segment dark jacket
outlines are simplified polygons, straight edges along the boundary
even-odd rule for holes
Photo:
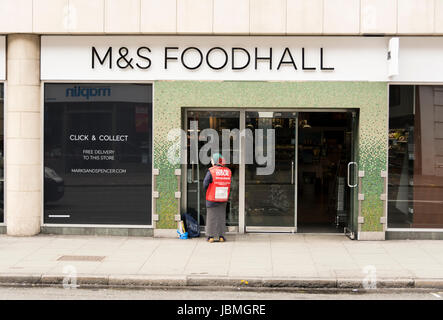
[[[213,181],[212,176],[209,170],[208,170],[203,181],[203,185],[205,192],[205,197],[206,195],[207,189],[209,186]],[[219,206],[220,205],[225,203],[223,202],[214,202],[206,200],[206,206],[207,208]],[[216,166],[222,166],[217,164]]]

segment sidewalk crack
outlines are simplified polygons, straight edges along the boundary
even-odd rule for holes
[[[147,264],[149,260],[154,254],[157,250],[159,248],[160,244],[161,241],[158,241],[157,245],[151,253],[147,258],[143,264],[142,264],[140,268],[137,269],[136,273],[139,274],[140,270],[144,268],[143,267]]]
[[[272,237],[269,237],[269,246],[270,252],[271,268],[271,275],[274,276],[275,276],[274,273],[273,255],[272,244]]]
[[[183,268],[183,273],[185,273],[185,269],[186,270],[191,259],[197,246],[199,242],[198,240],[194,242],[196,243],[195,244]]]
[[[234,248],[236,241],[237,238],[234,238],[233,243],[231,247],[231,251],[230,251],[228,267],[226,276],[229,276],[231,268],[232,261],[232,257],[234,249]]]
[[[308,236],[304,235],[303,234],[303,239],[306,246],[308,250],[310,258],[311,258],[311,260],[315,266],[316,272],[317,277],[319,277],[320,274],[319,271],[317,264],[318,263],[314,260],[312,252],[310,246],[309,247],[308,242],[306,238]]]

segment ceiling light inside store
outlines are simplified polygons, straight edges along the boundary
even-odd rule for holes
[[[273,116],[273,112],[258,112],[259,116],[259,118],[272,118]]]

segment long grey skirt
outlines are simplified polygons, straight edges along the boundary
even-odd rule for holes
[[[227,202],[218,205],[214,207],[207,207],[206,227],[205,231],[206,237],[210,237],[219,238],[220,236],[224,236],[226,225],[226,210]]]

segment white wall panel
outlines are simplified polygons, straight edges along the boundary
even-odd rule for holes
[[[140,32],[140,0],[105,0],[105,32],[110,33],[136,33]]]
[[[287,0],[287,34],[321,34],[323,30],[323,0]]]
[[[250,0],[250,34],[286,34],[286,0]]]
[[[360,0],[324,0],[323,25],[323,33],[328,34],[358,34],[360,31]]]
[[[249,17],[250,13],[249,8],[249,0],[214,0],[214,12],[213,33],[249,34],[249,27],[250,21]]]
[[[72,18],[72,14],[69,9],[69,0],[33,0],[33,33],[68,33],[71,25],[74,22]]]
[[[395,34],[397,30],[397,0],[361,0],[361,33],[393,34]]]
[[[177,5],[176,0],[141,0],[141,33],[175,33],[177,29],[177,24],[176,26],[177,18]]]
[[[177,33],[212,33],[213,23],[213,0],[177,0]]]
[[[434,0],[398,0],[398,34],[432,34],[434,30],[434,17],[435,11],[434,4]]]
[[[32,0],[0,0],[0,32],[31,33],[33,28],[32,23],[32,13],[33,9],[32,4]]]
[[[5,80],[6,78],[6,54],[5,50],[6,38],[5,36],[0,36],[0,80]]]
[[[70,33],[100,33],[104,32],[104,0],[69,0],[69,10],[71,22],[69,28]]]

